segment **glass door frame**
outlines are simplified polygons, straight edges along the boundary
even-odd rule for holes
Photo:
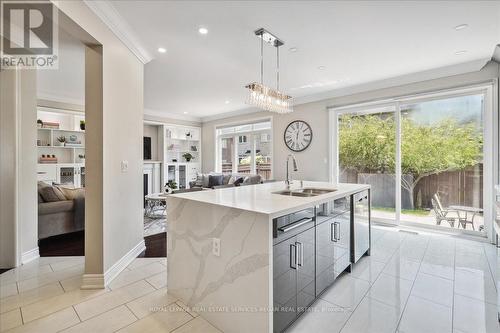
[[[271,167],[270,179],[273,179],[274,171],[274,152],[273,117],[265,117],[263,118],[256,118],[241,122],[218,124],[214,127],[215,145],[215,166],[214,170],[220,174],[222,171],[221,151],[222,143],[221,139],[226,138],[233,138],[234,146],[232,166],[232,173],[238,173],[238,148],[239,136],[246,135],[252,143],[251,168],[251,173],[255,174],[257,173],[256,164],[256,136],[265,133],[270,134],[271,150],[270,149]],[[268,129],[244,131],[218,135],[217,133],[218,129],[228,127],[249,125],[250,124],[262,123],[263,122],[270,122],[270,128]]]
[[[494,239],[493,223],[494,213],[494,184],[498,184],[500,176],[499,159],[499,149],[500,145],[498,132],[500,128],[498,110],[498,84],[497,79],[486,83],[460,88],[450,89],[427,93],[404,96],[358,104],[336,107],[329,107],[329,126],[330,130],[329,141],[329,150],[330,182],[338,183],[340,173],[339,162],[338,117],[343,114],[362,114],[367,111],[388,109],[392,107],[395,111],[396,131],[396,214],[395,221],[381,221],[384,223],[422,227],[437,230],[462,234],[479,235],[475,231],[456,229],[446,229],[433,225],[423,225],[416,222],[401,221],[401,109],[401,105],[420,103],[434,100],[473,95],[484,95],[483,133],[484,137],[483,152],[484,171],[483,176],[483,191],[484,225],[486,236],[492,243]]]

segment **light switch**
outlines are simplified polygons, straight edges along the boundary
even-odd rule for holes
[[[128,172],[128,162],[127,160],[123,160],[121,163],[121,172],[124,173]]]

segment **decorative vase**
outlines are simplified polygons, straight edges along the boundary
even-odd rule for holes
[[[85,129],[85,123],[80,123],[80,128],[83,132]]]

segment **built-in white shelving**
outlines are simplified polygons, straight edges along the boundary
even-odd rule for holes
[[[80,121],[84,121],[84,117],[82,113],[63,110],[58,110],[54,109],[54,111],[38,110],[37,118],[43,122],[58,123],[60,128],[46,128],[37,123],[37,134],[38,166],[37,168],[38,179],[47,182],[63,183],[79,187],[85,186],[85,131],[80,128]],[[45,156],[54,156],[58,159],[56,163],[48,163],[42,159]],[[57,138],[63,136],[65,137],[66,143],[60,144]]]

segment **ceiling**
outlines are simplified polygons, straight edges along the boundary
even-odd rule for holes
[[[286,43],[281,49],[281,88],[287,93],[304,100],[309,96],[366,83],[473,61],[491,59],[495,45],[500,43],[500,1],[399,1],[344,2],[338,1],[107,1],[116,12],[116,16],[132,31],[135,42],[154,58],[145,65],[144,113],[169,116],[204,118],[249,108],[245,103],[246,92],[244,86],[251,82],[260,80],[260,43],[253,31],[262,26],[279,36]],[[76,103],[84,99],[84,60],[83,45],[60,32],[60,63],[58,71],[47,71],[39,76],[39,92],[47,98],[58,96]],[[275,48],[265,45],[265,84],[275,85]],[[208,28],[208,34],[202,35],[197,31],[201,27]],[[455,26],[467,24],[467,28],[456,31]],[[161,46],[168,51],[162,54],[156,50]],[[292,47],[298,52],[289,52]],[[465,49],[463,54],[454,54]]]
[[[145,110],[205,117],[245,108],[245,84],[259,80],[260,41],[252,32],[259,27],[267,28],[286,42],[281,51],[281,86],[285,92],[298,97],[383,79],[481,59],[491,58],[495,45],[500,42],[500,1],[373,1],[369,2],[339,1],[112,1],[113,6],[135,33],[147,51],[155,58],[145,66]],[[265,49],[265,83],[275,85],[275,49],[268,45]],[[208,34],[202,35],[197,31],[201,27],[208,28]],[[467,28],[457,31],[455,27],[462,24],[468,24]],[[164,54],[157,52],[159,46],[168,49]],[[291,47],[297,47],[297,52],[289,52]],[[467,51],[456,56],[456,51]]]
[[[67,103],[82,105],[84,104],[85,86],[85,51],[84,46],[81,42],[70,35],[62,29],[58,29],[58,68],[55,70],[41,70],[37,72],[37,92],[38,98]]]

